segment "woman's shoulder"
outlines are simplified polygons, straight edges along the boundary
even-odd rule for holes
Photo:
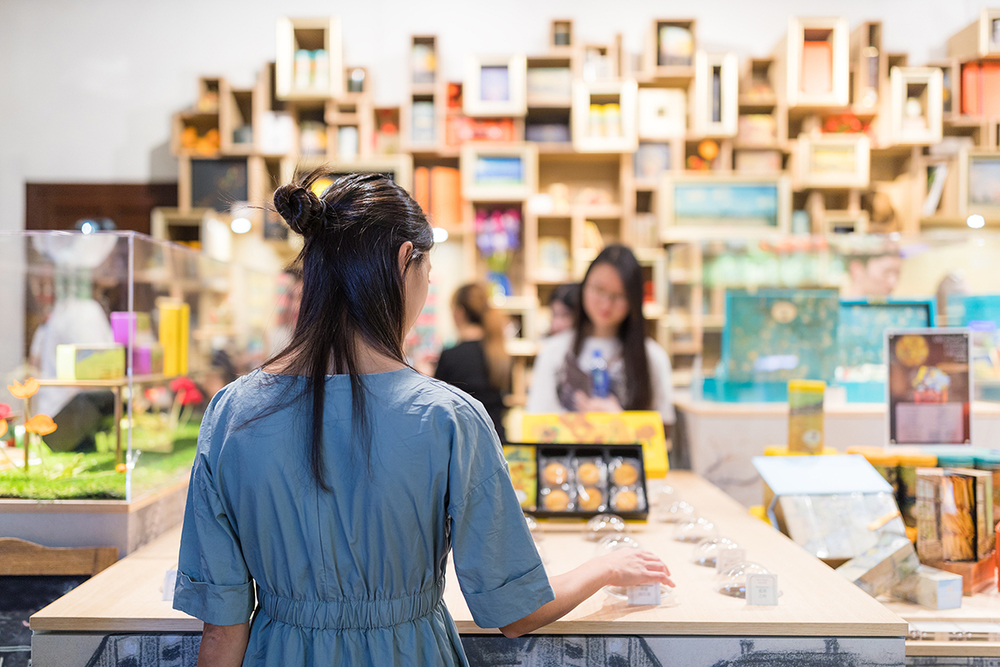
[[[413,371],[414,393],[412,399],[414,407],[420,408],[434,416],[441,418],[473,419],[488,424],[493,424],[482,404],[466,392],[446,382]]]
[[[669,356],[665,349],[657,342],[654,339],[647,337],[645,343],[646,354],[650,364],[660,368],[670,368],[670,363]]]
[[[542,341],[539,350],[539,355],[555,355],[561,358],[569,351],[573,344],[575,333],[572,329],[549,336]]]

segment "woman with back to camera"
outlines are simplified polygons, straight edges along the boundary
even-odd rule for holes
[[[403,362],[403,336],[417,319],[427,295],[431,230],[415,201],[386,177],[374,174],[341,176],[319,198],[309,190],[319,172],[276,190],[273,204],[292,229],[304,236],[302,303],[294,334],[287,347],[259,369],[233,382],[215,396],[202,422],[184,519],[173,607],[205,621],[199,666],[267,665],[467,664],[455,625],[442,601],[444,567],[451,549],[460,585],[476,623],[514,637],[556,620],[606,584],[670,583],[665,565],[650,553],[624,549],[588,562],[569,573],[548,579],[527,529],[490,419],[480,404],[461,391],[417,373]],[[255,583],[258,605],[251,629]]]
[[[455,346],[442,351],[435,372],[435,377],[464,391],[482,403],[490,417],[502,442],[506,441],[505,430],[502,422],[505,411],[503,395],[510,385],[511,360],[505,349],[504,320],[503,314],[490,306],[487,291],[483,285],[476,283],[462,286],[455,293],[452,300],[452,312],[460,342]]]
[[[659,412],[666,427],[676,419],[671,397],[672,383],[669,359],[664,349],[646,336],[642,311],[643,279],[641,268],[633,253],[623,245],[612,245],[605,248],[590,265],[583,281],[580,305],[573,328],[545,339],[535,361],[527,405],[528,413],[587,412],[616,412],[624,410],[651,410]],[[608,387],[594,387],[595,368],[606,370],[610,380]]]

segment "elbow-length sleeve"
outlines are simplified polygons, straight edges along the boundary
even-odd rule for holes
[[[253,583],[244,559],[240,541],[219,494],[209,462],[208,441],[211,437],[209,413],[206,418],[199,436],[198,454],[192,469],[183,524],[173,607],[213,625],[235,625],[248,621],[253,610],[254,600]]]
[[[455,568],[463,594],[475,621],[482,628],[503,627],[528,615],[555,598],[545,570],[527,527],[519,502],[515,494],[499,441],[484,411],[471,409],[463,415],[460,411],[449,477],[449,512]]]

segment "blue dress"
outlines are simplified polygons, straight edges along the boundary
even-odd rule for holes
[[[214,397],[203,419],[183,524],[174,607],[216,626],[247,622],[254,607],[256,582],[259,612],[254,620],[243,665],[467,665],[456,627],[442,600],[447,554],[452,549],[460,586],[477,625],[494,629],[524,617],[555,598],[517,501],[497,436],[483,407],[461,391],[407,369],[362,376],[368,390],[372,429],[370,466],[353,438],[349,377],[327,376],[324,436],[326,479],[333,492],[321,492],[313,480],[308,457],[309,411],[298,402],[252,422],[247,419],[303,390],[305,379],[256,371],[232,383]]]

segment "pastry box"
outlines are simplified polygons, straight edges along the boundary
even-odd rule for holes
[[[535,465],[517,465],[517,475],[512,464],[512,481],[521,498],[534,491],[534,497],[522,499],[522,508],[540,518],[587,518],[604,513],[613,513],[625,519],[647,519],[649,510],[645,471],[641,444],[618,445],[600,444],[515,444],[504,447],[509,463],[513,457],[520,462],[532,451]],[[527,479],[533,472],[535,479]]]

